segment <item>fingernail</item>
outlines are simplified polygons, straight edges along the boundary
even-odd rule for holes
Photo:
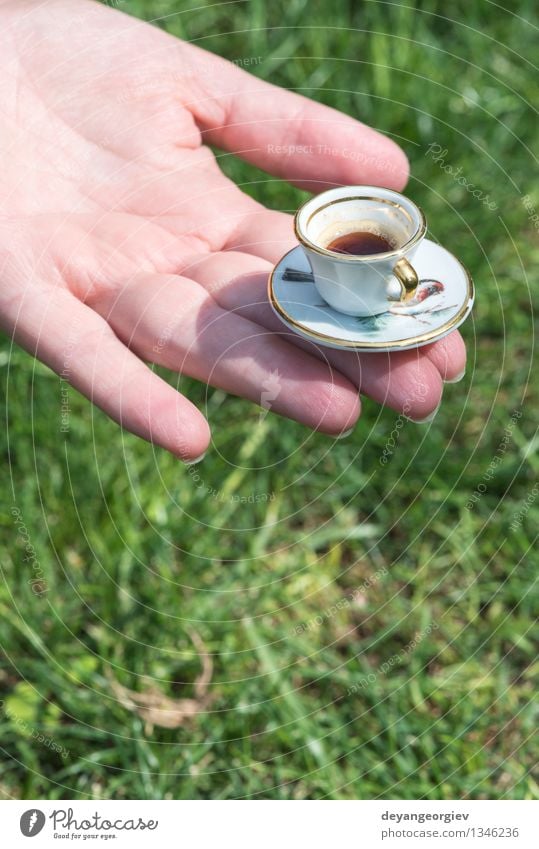
[[[424,418],[420,419],[413,419],[409,417],[405,417],[410,421],[416,424],[423,424],[432,422],[436,416],[441,406],[441,400],[436,408],[430,414]]]
[[[466,371],[465,367],[455,378],[451,379],[447,379],[443,382],[450,384],[454,384],[458,383],[464,378]]]
[[[338,440],[344,439],[352,434],[354,430],[354,427],[351,428],[335,436],[334,438]]]
[[[199,456],[191,460],[185,461],[184,462],[186,466],[190,466],[195,465],[199,463],[203,460],[206,455],[206,451]]]

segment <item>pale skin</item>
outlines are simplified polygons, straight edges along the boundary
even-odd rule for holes
[[[266,384],[278,370],[280,388],[270,410],[335,437],[353,427],[361,411],[358,391],[416,420],[427,417],[440,402],[444,380],[454,380],[465,368],[465,347],[458,332],[418,351],[371,355],[337,352],[302,343],[283,329],[267,304],[266,283],[271,265],[295,244],[290,215],[263,207],[225,177],[207,143],[248,160],[270,174],[316,192],[338,185],[366,183],[403,190],[408,178],[407,158],[395,143],[350,117],[259,80],[238,67],[122,13],[86,0],[0,0],[0,312],[2,328],[21,345],[57,372],[126,429],[190,462],[206,452],[212,436],[206,418],[182,393],[152,372],[152,362],[259,403]],[[355,151],[358,156],[340,155],[338,150]]]

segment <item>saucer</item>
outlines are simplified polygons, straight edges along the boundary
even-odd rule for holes
[[[405,304],[398,301],[388,301],[389,310],[375,316],[359,317],[346,315],[335,310],[323,301],[314,285],[312,271],[302,247],[298,246],[290,251],[278,262],[270,276],[268,287],[269,300],[274,311],[288,328],[306,339],[331,348],[371,352],[401,351],[429,344],[440,339],[461,325],[470,313],[474,299],[474,289],[472,279],[461,263],[447,250],[430,240],[424,239],[414,257],[413,263],[420,280],[415,298]]]

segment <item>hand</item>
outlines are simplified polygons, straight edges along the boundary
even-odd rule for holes
[[[335,436],[353,426],[360,412],[358,390],[419,420],[439,405],[443,378],[451,379],[464,369],[465,351],[458,332],[421,351],[368,356],[322,350],[284,335],[266,300],[266,282],[269,268],[294,242],[290,217],[257,204],[222,174],[207,142],[298,185],[320,191],[336,184],[369,183],[402,189],[409,173],[405,156],[394,143],[351,118],[260,81],[227,62],[123,14],[85,0],[5,0],[0,3],[0,136],[0,247],[2,327],[20,343],[66,379],[124,427],[189,461],[204,453],[210,438],[208,423],[192,403],[156,375],[143,361],[157,363],[260,403],[265,383],[277,369],[281,386],[271,410]],[[357,151],[353,159],[324,154],[324,146]]]

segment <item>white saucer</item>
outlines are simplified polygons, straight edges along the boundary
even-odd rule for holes
[[[405,306],[396,301],[387,312],[371,317],[354,317],[338,312],[325,303],[314,286],[311,269],[302,247],[298,246],[284,256],[275,267],[269,278],[269,300],[275,312],[287,327],[306,339],[331,348],[381,352],[405,350],[429,344],[443,337],[462,324],[471,311],[474,299],[474,288],[470,275],[458,260],[445,249],[425,238],[416,252],[413,263],[420,278],[417,300]]]

